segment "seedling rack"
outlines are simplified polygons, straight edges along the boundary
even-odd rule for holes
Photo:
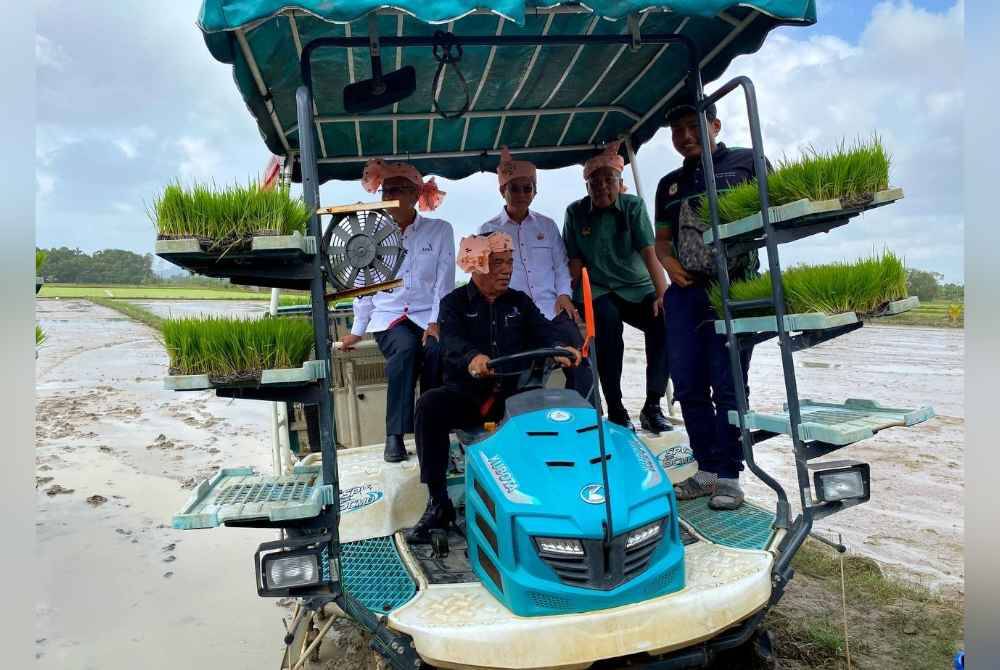
[[[810,532],[814,521],[851,506],[859,501],[818,502],[813,495],[807,462],[869,437],[888,426],[910,426],[934,416],[931,408],[906,409],[885,408],[870,400],[849,400],[843,404],[817,403],[799,397],[792,353],[862,328],[865,318],[900,313],[917,305],[913,298],[887,304],[877,315],[843,314],[786,314],[778,245],[831,230],[849,222],[865,211],[902,199],[902,189],[887,189],[859,202],[801,200],[778,207],[769,207],[766,165],[755,90],[751,80],[743,76],[734,78],[706,97],[696,77],[690,83],[697,105],[703,167],[711,228],[704,233],[705,241],[713,245],[722,298],[723,318],[715,322],[716,332],[726,335],[736,392],[737,412],[730,412],[730,422],[739,427],[744,456],[749,468],[779,496],[774,527],[786,529],[773,570],[772,603],[778,600],[792,574],[789,562]],[[720,224],[717,187],[705,109],[738,88],[743,90],[748,117],[761,209],[757,214],[731,223]],[[741,350],[774,337],[778,339],[787,400],[782,413],[751,412],[740,363]],[[756,464],[753,445],[784,433],[792,440],[802,512],[793,520],[784,487]],[[727,259],[757,248],[766,248],[773,288],[768,299],[737,301],[731,299]],[[736,314],[765,307],[773,309],[773,317],[736,318]]]

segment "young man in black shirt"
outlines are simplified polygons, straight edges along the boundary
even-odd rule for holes
[[[728,422],[728,412],[736,409],[735,388],[725,336],[716,334],[713,321],[719,318],[708,300],[708,287],[717,280],[714,259],[701,234],[709,226],[700,220],[699,207],[706,190],[697,119],[693,105],[685,104],[672,108],[666,116],[675,149],[685,158],[682,167],[666,175],[658,184],[655,207],[657,255],[672,282],[665,295],[669,367],[675,388],[675,397],[680,403],[692,449],[699,464],[699,473],[674,487],[679,499],[710,496],[709,506],[715,509],[735,509],[742,504],[744,496],[739,484],[739,473],[743,468],[743,456],[738,429]],[[755,177],[752,149],[731,148],[714,140],[722,128],[713,104],[706,112],[717,187],[720,192]],[[752,251],[729,260],[730,281],[738,281],[756,276],[759,266],[758,252]],[[751,351],[741,352],[742,373],[746,384]]]

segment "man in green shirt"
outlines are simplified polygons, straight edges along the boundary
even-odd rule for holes
[[[644,332],[646,357],[646,399],[640,414],[641,428],[658,433],[672,429],[662,412],[659,403],[666,391],[667,379],[666,335],[662,301],[666,286],[664,275],[655,253],[653,228],[643,202],[636,196],[624,194],[622,175],[624,160],[618,153],[619,142],[613,142],[601,154],[587,161],[583,169],[589,195],[569,205],[566,211],[563,234],[578,303],[580,299],[579,279],[582,267],[586,266],[591,281],[594,306],[599,375],[610,421],[632,429],[632,424],[622,401],[621,378],[624,353],[623,322]]]

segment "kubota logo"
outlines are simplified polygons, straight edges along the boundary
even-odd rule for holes
[[[605,502],[604,487],[598,484],[590,484],[583,488],[580,493],[581,498],[584,502],[592,504],[600,504]]]

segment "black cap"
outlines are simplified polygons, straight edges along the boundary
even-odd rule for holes
[[[665,117],[665,122],[668,126],[686,115],[696,113],[696,108],[694,104],[690,102],[685,102],[676,105],[669,110]],[[707,107],[705,111],[708,121],[714,121],[717,117],[717,111],[714,103]]]

